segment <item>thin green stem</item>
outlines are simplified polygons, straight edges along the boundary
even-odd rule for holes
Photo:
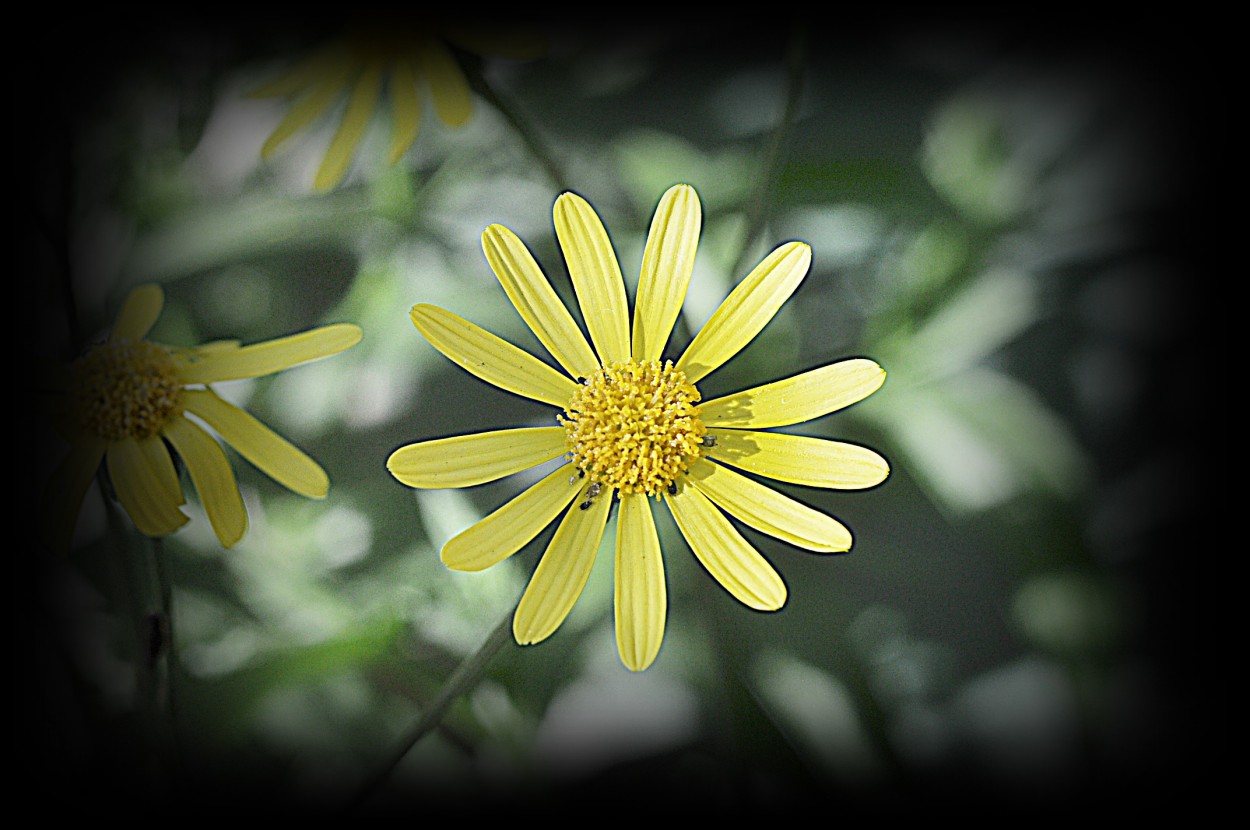
[[[143,722],[151,723],[155,683],[152,662],[146,657],[150,650],[144,586],[145,580],[137,568],[133,553],[129,526],[122,517],[123,511],[112,496],[111,484],[103,466],[97,474],[100,496],[104,506],[110,534],[117,544],[116,556],[110,557],[110,564],[113,571],[113,597],[121,606],[121,612],[133,625],[134,641],[132,661],[135,673],[136,705],[143,709]]]
[[[798,28],[793,32],[787,53],[787,92],[782,114],[760,164],[760,174],[747,209],[747,228],[742,250],[731,272],[734,277],[740,276],[755,243],[762,232],[782,153],[788,138],[796,116],[801,95],[807,59],[807,39],[805,30]]]
[[[463,661],[451,675],[439,693],[417,720],[401,737],[392,752],[364,782],[348,805],[348,812],[355,812],[390,775],[412,748],[428,734],[436,729],[450,706],[454,701],[477,685],[493,658],[511,638],[512,619],[514,611],[510,611],[488,636],[479,649]]]
[[[568,180],[543,139],[517,108],[502,97],[486,79],[476,62],[470,62],[465,66],[467,76],[473,88],[497,110],[517,133],[535,158],[542,166],[559,191],[563,192],[569,190]]]
[[[135,641],[133,663],[136,676],[136,704],[141,710],[143,723],[152,745],[162,757],[166,757],[176,736],[173,684],[176,652],[173,645],[172,588],[166,565],[162,540],[145,536],[136,544],[134,527],[122,518],[124,512],[111,497],[108,479],[102,469],[99,475],[101,495],[105,503],[110,530],[118,542],[117,556],[113,557],[123,573],[114,582],[115,593],[133,624]]]
[[[156,589],[157,609],[150,615],[153,619],[151,634],[153,641],[149,650],[149,658],[153,661],[158,680],[158,706],[164,709],[173,734],[177,735],[174,680],[177,669],[177,657],[172,600],[172,583],[169,576],[165,550],[161,539],[149,539],[153,568],[157,584]]]

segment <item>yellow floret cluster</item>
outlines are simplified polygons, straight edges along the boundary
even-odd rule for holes
[[[698,390],[667,360],[615,362],[582,380],[560,419],[567,431],[566,443],[571,461],[594,482],[626,492],[658,496],[701,455],[706,429],[700,417]]]
[[[75,364],[75,402],[81,426],[89,432],[107,440],[140,439],[155,435],[182,411],[182,386],[175,363],[168,350],[146,341],[129,342],[122,340],[92,347]]]

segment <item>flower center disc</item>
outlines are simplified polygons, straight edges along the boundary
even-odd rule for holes
[[[75,400],[81,424],[87,430],[108,440],[149,437],[157,433],[182,411],[182,386],[175,363],[167,350],[146,341],[131,342],[119,341],[92,347],[74,365],[76,376]]]
[[[705,428],[699,416],[700,393],[671,362],[654,361],[613,363],[583,381],[567,406],[565,416],[560,418],[567,431],[566,445],[573,462],[594,482],[626,492],[659,495],[701,455]]]

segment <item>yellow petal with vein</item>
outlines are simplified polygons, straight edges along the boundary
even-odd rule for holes
[[[165,500],[180,506],[186,503],[181,484],[169,450],[163,440],[158,435],[136,440],[147,467],[163,492]]]
[[[42,496],[40,507],[40,522],[42,536],[55,553],[62,554],[68,553],[84,498],[105,455],[106,445],[104,441],[92,439],[70,445],[70,450],[53,471]]]
[[[633,324],[632,357],[638,361],[655,360],[661,357],[685,298],[694,263],[701,227],[701,206],[696,192],[688,185],[678,185],[669,189],[661,199],[653,218],[644,251]]]
[[[221,349],[202,354],[192,362],[184,362],[179,369],[180,377],[185,384],[209,383],[265,376],[313,360],[337,354],[358,343],[362,336],[361,328],[353,324],[334,324],[293,335],[235,349]]]
[[[416,72],[410,61],[400,58],[394,61],[388,83],[390,95],[392,118],[392,136],[388,156],[389,163],[394,164],[403,156],[415,141],[419,131],[421,114]]]
[[[245,458],[280,484],[297,493],[312,498],[324,498],[328,492],[329,480],[323,469],[307,455],[250,414],[222,399],[210,390],[184,390],[183,400],[186,410],[202,418]]]
[[[631,357],[628,302],[618,260],[610,239],[597,213],[582,197],[570,192],[562,194],[556,201],[553,211],[556,232],[586,325],[600,359],[605,364],[628,361]]]
[[[562,408],[568,403],[577,387],[572,380],[530,354],[454,314],[438,307],[421,304],[413,307],[409,315],[417,329],[433,346],[461,368],[499,388]]]
[[[436,114],[443,123],[452,126],[459,126],[467,122],[472,112],[472,101],[471,92],[462,70],[449,50],[441,43],[432,39],[424,39],[419,47],[420,68],[430,85]]]
[[[801,423],[834,412],[866,398],[882,386],[886,376],[885,370],[870,359],[857,358],[838,362],[771,383],[712,400],[700,405],[701,417],[706,426],[765,428]]]
[[[508,228],[495,224],[483,231],[482,243],[485,256],[509,298],[526,323],[549,352],[572,377],[587,376],[599,367],[599,362],[573,318],[522,241]]]
[[[241,539],[247,530],[248,518],[233,471],[221,446],[204,430],[183,416],[174,419],[163,431],[183,460],[216,535],[223,547],[230,548]]]
[[[521,645],[537,643],[547,638],[561,625],[579,597],[589,577],[602,537],[612,502],[612,498],[600,497],[586,511],[574,506],[568,510],[540,561],[520,602],[513,619],[514,638]]]
[[[314,183],[315,188],[322,191],[331,189],[341,182],[347,171],[378,103],[382,84],[382,68],[379,63],[371,62],[357,79],[350,94],[345,112],[316,176]]]
[[[850,550],[853,538],[845,526],[833,518],[732,470],[704,459],[699,459],[690,468],[686,478],[729,515],[756,529],[773,537],[805,549],[818,552],[840,552]]]
[[[654,661],[662,644],[666,625],[667,596],[663,560],[649,500],[645,495],[622,493],[617,528],[615,574],[615,627],[619,654],[624,665],[632,671],[643,671]]]
[[[172,350],[175,354],[185,357],[189,360],[193,360],[215,352],[233,351],[242,347],[241,341],[233,339],[221,339],[190,347],[177,347]]]
[[[110,342],[128,341],[133,342],[143,339],[155,323],[163,307],[163,290],[159,285],[145,284],[134,289],[129,293],[117,318],[109,338]]]
[[[774,569],[741,535],[707,497],[697,487],[680,487],[675,495],[665,493],[664,497],[680,530],[698,559],[713,577],[740,602],[756,610],[771,611],[783,607],[787,596],[786,586]]]
[[[432,440],[401,447],[388,458],[387,467],[394,477],[407,486],[428,489],[468,487],[491,481],[529,468],[562,455],[565,451],[565,430],[559,426],[500,430]]]
[[[180,491],[172,492],[169,488],[169,478],[174,475],[171,459],[158,438],[143,441],[128,439],[109,443],[106,455],[108,470],[120,503],[141,533],[153,537],[160,537],[173,532],[187,522],[188,518],[178,509],[182,501]],[[158,449],[163,456],[163,464],[156,454],[153,449]]]
[[[441,551],[441,560],[451,569],[461,571],[480,571],[490,567],[512,555],[526,545],[555,519],[581,491],[584,480],[577,477],[571,464],[565,464],[499,508],[447,542]]]
[[[771,478],[801,485],[837,489],[863,489],[882,483],[889,475],[889,463],[873,450],[853,444],[819,438],[779,433],[721,429],[710,429],[708,434],[715,437],[715,447],[707,451],[710,457],[743,470]]]
[[[694,339],[675,367],[684,372],[691,383],[695,383],[722,365],[741,350],[768,324],[805,277],[810,267],[812,249],[802,242],[791,242],[780,246],[768,255],[729,295]]]

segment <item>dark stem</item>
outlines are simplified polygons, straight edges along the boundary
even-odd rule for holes
[[[807,43],[806,32],[800,28],[793,32],[787,53],[787,93],[781,118],[761,161],[759,178],[747,208],[747,231],[741,252],[730,274],[736,278],[743,276],[742,271],[756,241],[762,232],[766,216],[766,210],[771,198],[782,153],[795,119],[801,94],[807,57]]]
[[[110,531],[118,541],[118,554],[115,558],[123,572],[115,585],[115,591],[133,625],[135,640],[133,663],[136,679],[136,705],[148,744],[159,761],[162,776],[176,775],[178,771],[177,730],[174,720],[173,691],[175,657],[171,608],[171,585],[165,564],[162,540],[143,536],[140,542],[135,540],[136,531],[124,517],[124,510],[113,500],[111,483],[103,469],[100,474],[100,490],[106,505]]]
[[[542,166],[557,189],[561,192],[569,190],[568,180],[543,139],[517,108],[500,96],[481,71],[480,64],[475,61],[466,61],[464,67],[471,86],[503,116],[521,138],[530,152]]]
[[[492,659],[511,638],[511,628],[513,612],[509,612],[490,634],[477,651],[464,660],[451,675],[438,695],[397,743],[393,751],[363,783],[347,807],[349,812],[355,812],[390,775],[412,748],[428,734],[436,729],[452,703],[475,686],[481,679]]]
[[[114,578],[113,596],[122,605],[122,613],[133,623],[134,649],[132,660],[136,678],[136,705],[143,713],[145,723],[150,723],[154,708],[155,682],[151,654],[151,637],[144,577],[136,567],[129,531],[123,511],[113,498],[111,482],[103,466],[97,475],[101,499],[104,503],[110,534],[117,542],[116,556],[112,557]]]
[[[152,619],[151,632],[153,638],[149,650],[149,659],[154,661],[153,669],[156,673],[158,682],[157,695],[158,706],[164,709],[173,733],[177,735],[175,715],[174,677],[177,671],[177,657],[172,599],[172,583],[169,576],[165,550],[161,539],[150,539],[150,546],[154,571],[157,582],[157,609],[148,616]]]

